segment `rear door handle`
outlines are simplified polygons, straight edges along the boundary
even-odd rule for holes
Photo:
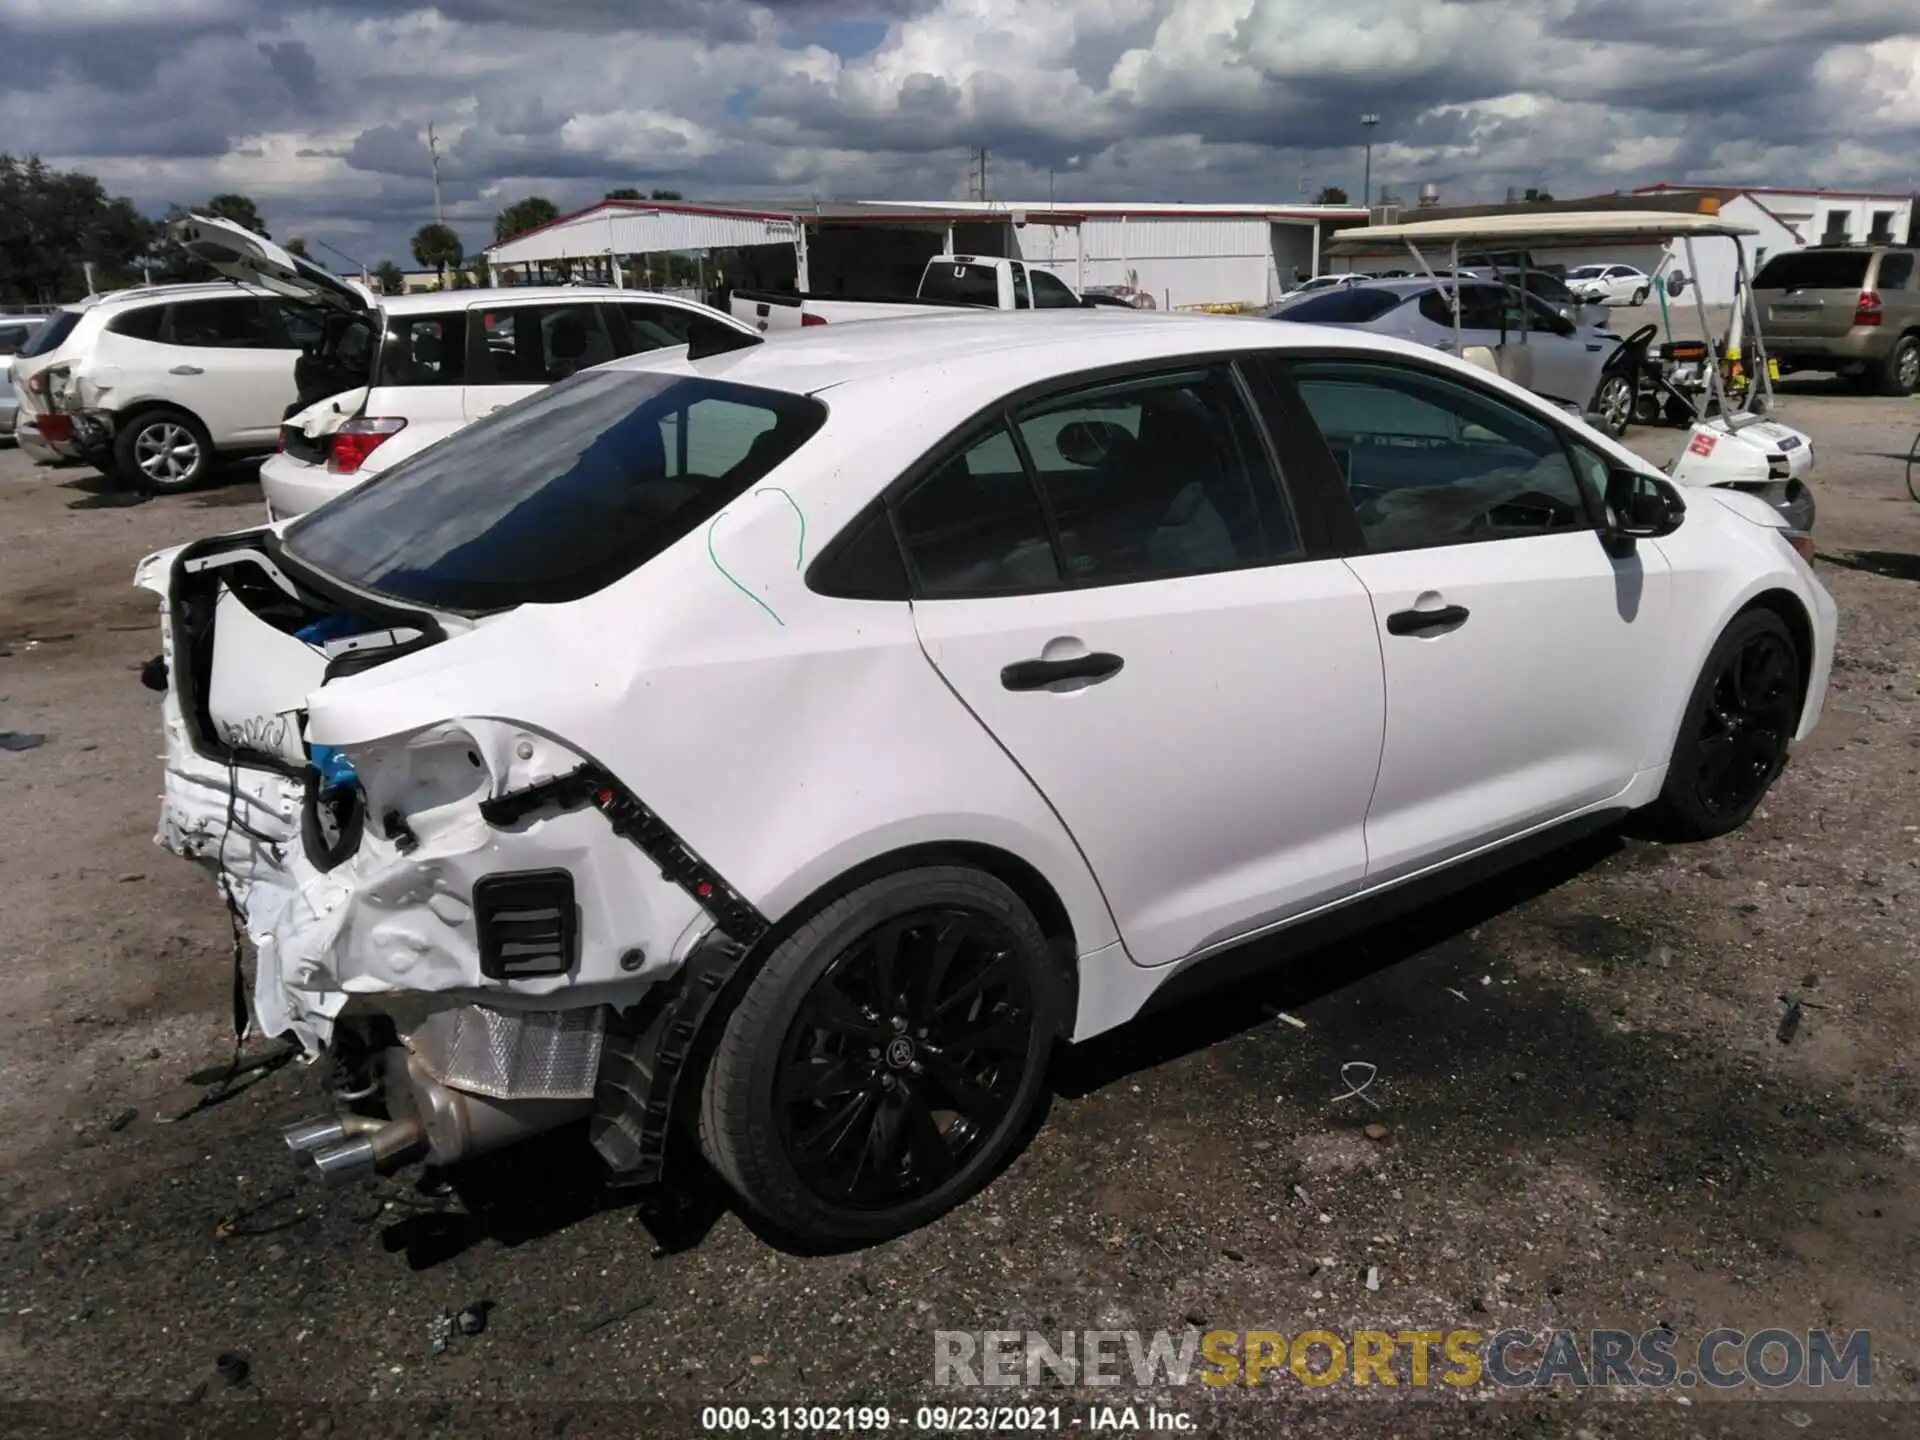
[[[1001,683],[1006,690],[1019,692],[1039,690],[1060,681],[1081,679],[1096,683],[1108,679],[1123,668],[1124,661],[1119,655],[1103,652],[1094,652],[1085,655],[1054,660],[1031,659],[1006,665],[1001,672]]]
[[[1410,609],[1392,613],[1387,618],[1388,633],[1395,636],[1421,635],[1433,631],[1455,627],[1465,622],[1471,612],[1465,607],[1454,604],[1431,610]]]
[[[204,373],[203,368],[191,365],[183,364],[171,368],[169,373],[175,376],[198,376]]]

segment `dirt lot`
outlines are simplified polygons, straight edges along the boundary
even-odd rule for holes
[[[1451,903],[1064,1057],[1050,1114],[1031,1147],[982,1197],[923,1234],[852,1256],[792,1257],[699,1205],[672,1226],[594,1188],[592,1165],[562,1144],[500,1160],[452,1199],[389,1182],[331,1196],[300,1185],[272,1129],[315,1110],[315,1074],[294,1065],[180,1120],[230,1052],[228,922],[207,875],[154,849],[158,707],[136,672],[158,647],[151,604],[127,585],[135,560],[161,545],[255,521],[259,495],[244,479],[196,497],[127,505],[90,471],[41,469],[0,450],[0,730],[45,734],[39,748],[1,752],[0,975],[0,1400],[10,1429],[328,1432],[311,1404],[353,1405],[332,1431],[699,1434],[702,1404],[912,1403],[1009,1397],[932,1389],[934,1330],[1239,1329],[1673,1328],[1686,1344],[1715,1327],[1872,1330],[1872,1386],[1729,1400],[1703,1390],[1593,1404],[1556,1390],[1487,1404],[1444,1393],[1271,1384],[1263,1390],[1042,1391],[1070,1426],[1087,1400],[1159,1399],[1209,1433],[1767,1434],[1920,1433],[1920,944],[1920,507],[1906,497],[1900,466],[1920,410],[1811,383],[1789,387],[1783,413],[1816,437],[1822,574],[1841,605],[1841,646],[1825,720],[1748,830],[1723,842],[1678,849],[1611,835]],[[433,1343],[441,1313],[485,1304],[485,1332]],[[1347,1062],[1377,1067],[1366,1100],[1337,1100]],[[250,1375],[231,1389],[214,1372],[221,1352],[244,1352]],[[1629,438],[1665,460],[1677,435],[1635,430]],[[1788,995],[1805,1002],[1792,1042],[1777,1039]]]

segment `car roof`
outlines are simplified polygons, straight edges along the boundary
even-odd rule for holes
[[[404,315],[425,312],[438,312],[480,304],[506,305],[525,304],[563,300],[582,302],[597,300],[639,301],[716,314],[702,302],[646,290],[600,286],[549,285],[545,286],[519,286],[477,287],[446,291],[417,292],[381,299],[381,308],[389,314]]]
[[[1387,337],[1316,325],[1269,326],[1257,316],[1219,316],[1104,309],[1087,311],[950,313],[938,316],[872,320],[776,333],[755,344],[690,361],[682,350],[646,352],[607,363],[599,369],[665,371],[800,394],[873,386],[900,386],[923,393],[935,386],[943,399],[1004,392],[1071,372],[1144,361],[1334,344],[1430,358],[1431,350]]]

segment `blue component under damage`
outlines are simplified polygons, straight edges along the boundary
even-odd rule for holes
[[[342,613],[324,618],[296,631],[296,638],[309,644],[323,644],[329,641],[372,631],[381,628],[381,623],[367,618],[349,613]]]
[[[357,785],[357,775],[351,763],[343,753],[331,747],[315,743],[308,746],[310,764],[319,774],[323,792]]]

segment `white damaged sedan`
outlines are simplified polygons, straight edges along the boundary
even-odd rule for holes
[[[1820,712],[1833,652],[1835,608],[1776,512],[1748,495],[1676,488],[1644,461],[1515,386],[1429,350],[1353,332],[1113,311],[1026,317],[947,315],[764,340],[714,328],[681,354],[618,360],[512,405],[288,526],[230,535],[150,556],[137,579],[162,598],[167,773],[160,842],[219,871],[257,948],[256,1022],[338,1060],[364,1105],[290,1130],[287,1142],[331,1179],[462,1158],[580,1118],[617,1180],[657,1183],[687,1134],[748,1207],[799,1239],[847,1243],[901,1233],[957,1205],[1010,1156],[1040,1096],[1052,1047],[1119,1026],[1257,936],[1305,944],[1647,806],[1679,837],[1721,834],[1746,820]]]

